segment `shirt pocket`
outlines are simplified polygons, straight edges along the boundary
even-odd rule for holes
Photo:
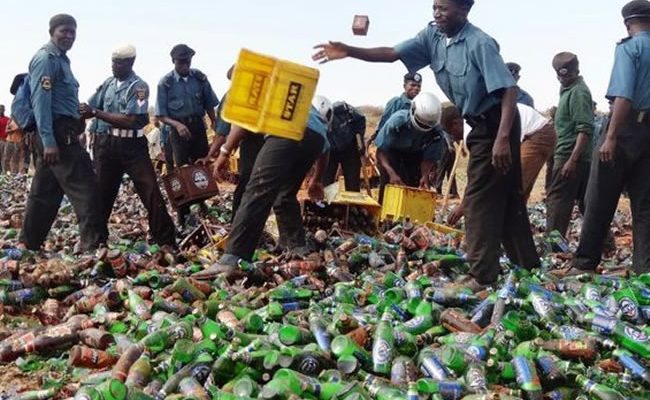
[[[468,62],[466,52],[462,51],[461,46],[453,46],[448,49],[447,59],[445,66],[450,75],[458,77],[463,77],[467,74],[468,66]]]
[[[169,109],[175,111],[180,111],[184,106],[184,101],[181,99],[174,99],[170,101],[169,100],[168,107]]]

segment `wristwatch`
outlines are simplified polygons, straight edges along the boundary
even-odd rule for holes
[[[222,145],[219,150],[221,154],[225,155],[226,156],[230,156],[231,152],[228,148],[225,147],[225,145]]]

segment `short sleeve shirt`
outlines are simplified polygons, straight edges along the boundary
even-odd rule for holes
[[[505,64],[499,52],[499,45],[494,39],[467,21],[460,32],[448,41],[446,35],[441,32],[435,24],[431,23],[413,38],[399,44],[394,48],[409,71],[416,71],[428,65],[433,70],[437,83],[445,94],[461,111],[464,116],[478,116],[501,102],[500,90],[516,86],[514,79]]]
[[[436,161],[440,160],[442,154],[443,142],[440,130],[435,128],[429,132],[421,132],[416,130],[410,122],[409,111],[401,110],[393,114],[379,132],[375,139],[375,143],[378,149],[387,152],[394,151],[404,153],[422,154],[424,160],[431,161]]]
[[[616,47],[614,64],[607,92],[607,98],[611,99],[618,97],[629,99],[632,103],[632,108],[638,110],[645,110],[650,109],[650,32],[642,32],[624,40]]]

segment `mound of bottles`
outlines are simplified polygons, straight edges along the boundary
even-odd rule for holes
[[[381,228],[383,233],[373,236],[350,234],[334,228],[310,233],[311,254],[276,253],[262,245],[251,263],[239,262],[237,274],[197,275],[219,257],[208,257],[203,252],[177,253],[138,241],[124,239],[91,255],[71,256],[66,251],[37,254],[10,247],[6,240],[0,254],[0,299],[4,329],[0,331],[0,363],[29,373],[44,372],[40,386],[15,394],[15,388],[0,386],[0,398],[25,400],[38,399],[316,399],[379,400],[418,399],[650,399],[650,274],[635,275],[613,265],[597,274],[561,278],[552,272],[555,263],[547,261],[569,245],[559,234],[537,239],[545,261],[543,269],[527,271],[502,260],[503,273],[496,287],[475,293],[453,284],[468,274],[468,266],[458,238],[439,234],[405,220]],[[34,323],[23,323],[27,315]]]

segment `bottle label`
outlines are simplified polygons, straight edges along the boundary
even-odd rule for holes
[[[207,379],[211,372],[211,366],[207,364],[202,363],[197,365],[192,369],[192,376],[200,383],[204,383]]]
[[[635,341],[640,342],[647,342],[648,340],[648,336],[642,331],[630,326],[625,326],[624,331],[625,335]]]
[[[537,384],[538,378],[537,380],[533,370],[525,357],[518,356],[513,358],[512,363],[516,373],[516,380],[520,386],[527,384]]]
[[[466,377],[468,384],[468,386],[476,391],[485,390],[487,387],[487,383],[485,375],[481,371],[480,369],[476,368],[470,368],[467,373]]]
[[[475,346],[473,345],[468,347],[465,351],[466,353],[476,361],[483,361],[487,358],[488,352],[488,351],[485,347],[481,346]]]
[[[592,329],[596,332],[605,335],[611,335],[616,327],[617,321],[616,319],[596,314],[592,321]]]
[[[639,310],[636,303],[629,298],[625,297],[619,300],[619,306],[625,318],[631,321],[636,321],[639,316]]]
[[[404,325],[405,326],[409,328],[415,328],[419,327],[424,321],[426,319],[422,316],[417,316],[405,322]]]
[[[374,364],[388,364],[390,361],[390,357],[392,352],[391,348],[389,344],[386,340],[382,339],[377,339],[373,347],[373,351],[372,355]]]
[[[600,295],[597,289],[593,287],[589,287],[589,288],[585,290],[584,296],[587,300],[600,301],[601,301],[600,296]]]
[[[623,354],[618,356],[619,361],[625,368],[630,370],[633,374],[637,376],[642,377],[646,374],[646,369],[633,358],[626,354]]]
[[[560,336],[564,339],[569,340],[578,340],[585,336],[585,332],[581,329],[576,327],[563,325],[559,328],[560,332]]]
[[[438,389],[441,396],[446,399],[459,399],[463,396],[464,390],[461,384],[454,382],[448,381],[443,382],[438,382]]]
[[[535,296],[535,297],[532,302],[533,307],[534,309],[540,316],[545,317],[549,315],[552,310],[552,304],[547,300],[543,297],[539,296]]]
[[[302,373],[306,375],[314,375],[320,372],[320,364],[318,360],[314,357],[310,355],[306,355],[299,363],[298,370]]]
[[[426,357],[422,360],[420,368],[423,374],[427,377],[438,380],[445,380],[449,378],[449,374],[447,370],[441,363],[437,358],[431,355]]]

